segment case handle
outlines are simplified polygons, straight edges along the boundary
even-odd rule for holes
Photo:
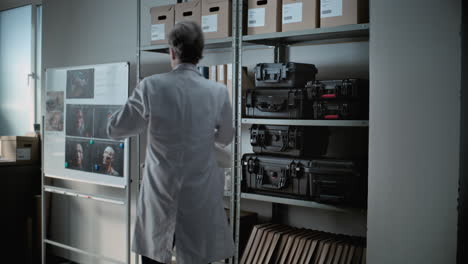
[[[284,69],[270,69],[259,67],[258,66],[256,76],[257,80],[262,81],[266,83],[278,83],[282,80],[286,78]]]
[[[269,103],[265,102],[257,103],[256,106],[257,109],[263,112],[280,112],[284,110],[286,105],[286,101],[281,102],[283,103]]]

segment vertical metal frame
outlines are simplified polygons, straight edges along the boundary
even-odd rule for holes
[[[42,115],[41,138],[41,262],[42,264],[46,264],[46,247],[45,242],[47,230],[46,227],[47,223],[46,218],[46,202],[45,193],[46,193],[44,188],[45,184],[44,165],[44,125],[45,116],[43,115]]]
[[[237,128],[237,87],[237,82],[236,84],[237,76],[236,59],[238,55],[237,50],[238,35],[236,30],[237,20],[238,7],[237,0],[232,0],[232,12],[231,17],[233,29],[232,30],[232,65],[231,69],[232,71],[232,92],[233,120],[233,124],[234,128]],[[236,166],[237,140],[237,136],[236,134],[232,144],[232,159],[231,174],[230,199],[230,213],[229,217],[234,239],[236,252],[233,257],[229,259],[229,264],[234,264],[236,260],[238,245],[236,235],[236,224],[237,222],[236,217],[237,213],[236,210],[237,206],[236,193],[236,181],[237,177]]]
[[[95,196],[78,192],[70,189],[65,192],[50,191],[54,186],[46,184],[46,176],[44,172],[44,155],[45,133],[45,115],[42,115],[41,140],[41,222],[41,263],[46,264],[47,262],[46,250],[47,244],[59,247],[66,250],[75,252],[109,262],[131,264],[131,248],[130,246],[131,234],[131,162],[130,153],[131,155],[131,139],[125,139],[125,164],[126,170],[124,173],[127,177],[124,188],[125,190],[125,197],[122,204],[119,200],[111,199],[104,199],[100,196]],[[50,192],[95,200],[113,204],[120,204],[124,206],[125,210],[125,221],[126,225],[125,232],[125,249],[126,253],[125,262],[118,261],[98,254],[93,253],[47,239],[47,217],[46,204],[47,200],[44,196],[49,192]],[[45,85],[47,82],[47,75],[46,73],[42,87],[42,91],[45,92],[47,87]],[[128,80],[130,80],[130,66],[128,63],[125,65],[128,69]],[[108,187],[121,188],[121,186],[117,186],[107,185]],[[41,102],[41,108],[43,103]]]
[[[243,29],[243,18],[244,0],[235,0],[236,4],[235,12],[233,18],[233,37],[234,45],[233,49],[234,53],[233,64],[233,70],[235,71],[235,75],[233,75],[233,87],[236,87],[236,101],[235,108],[236,118],[235,117],[236,130],[234,155],[235,159],[234,164],[234,186],[232,194],[233,198],[235,204],[233,210],[235,210],[235,222],[234,229],[235,247],[234,264],[238,264],[241,256],[239,256],[240,250],[239,244],[240,230],[240,205],[241,193],[242,167],[241,163],[242,157],[242,122],[241,124],[242,116],[242,51]]]
[[[136,62],[136,85],[138,85],[140,81],[141,75],[141,67],[140,69],[141,61],[141,0],[137,0],[137,33]],[[140,135],[137,135],[135,140],[137,156],[137,183],[136,181],[137,187],[137,191],[136,195],[139,195],[141,182],[141,161],[140,146],[141,142]],[[134,256],[135,256],[134,263],[139,264],[139,255],[135,253]],[[130,233],[128,243],[130,243],[131,234]],[[130,214],[130,224],[131,226],[131,211]],[[129,201],[131,203],[131,196]],[[129,184],[129,188],[131,188],[130,186]]]

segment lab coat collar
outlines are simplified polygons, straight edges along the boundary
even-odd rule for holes
[[[200,72],[198,71],[196,66],[195,64],[187,63],[181,63],[175,66],[174,71],[179,70],[190,70],[194,71],[201,76]]]

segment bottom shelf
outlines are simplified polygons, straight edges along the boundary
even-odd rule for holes
[[[241,198],[246,199],[260,201],[290,205],[304,207],[319,209],[328,210],[339,212],[360,212],[364,213],[366,211],[363,209],[353,208],[336,206],[318,203],[317,202],[302,200],[287,198],[278,197],[266,195],[247,193],[241,193]]]

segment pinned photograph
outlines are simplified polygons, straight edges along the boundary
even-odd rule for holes
[[[94,98],[94,69],[83,69],[79,70],[71,70],[67,71],[66,97],[68,99],[83,99],[90,98],[90,99]]]
[[[114,113],[121,108],[119,107],[121,106],[97,106],[95,107],[94,118],[94,137],[96,138],[109,139],[108,135],[107,134],[107,127],[108,121],[113,114]]]
[[[92,151],[90,147],[89,141],[84,139],[75,139],[66,137],[65,161],[65,166],[67,169],[71,169],[92,172]]]
[[[64,123],[63,112],[64,114],[64,92],[47,92],[46,97],[46,105],[45,128],[46,131],[63,131]]]
[[[86,105],[67,105],[66,118],[66,133],[68,136],[87,137],[92,137],[93,133],[93,112],[94,110],[92,106]]]
[[[64,124],[63,117],[63,112],[55,111],[53,112],[48,112],[46,113],[45,122],[45,130],[48,131],[63,131]]]
[[[97,173],[104,174],[111,176],[123,177],[123,173],[124,153],[123,145],[119,142],[96,141],[93,146],[94,150],[93,168],[93,172]]]

